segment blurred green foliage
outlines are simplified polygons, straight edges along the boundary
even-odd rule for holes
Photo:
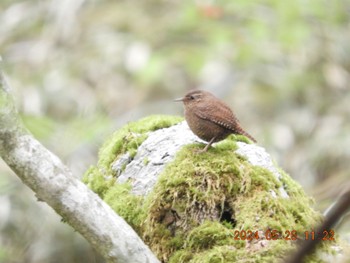
[[[18,107],[28,128],[50,149],[57,154],[80,176],[89,165],[95,163],[97,150],[107,136],[116,128],[128,122],[150,114],[182,114],[179,105],[173,105],[170,99],[181,96],[187,89],[197,86],[209,89],[232,105],[243,125],[276,159],[279,164],[316,196],[318,206],[322,209],[334,198],[349,181],[348,162],[350,155],[350,115],[349,100],[350,67],[349,0],[306,0],[284,1],[275,0],[197,1],[121,1],[65,0],[61,1],[27,0],[2,0],[0,4],[0,54],[3,60],[2,65],[13,88]],[[0,245],[6,253],[0,252],[1,261],[8,262],[51,262],[58,251],[53,251],[49,244],[64,244],[65,262],[96,262],[93,255],[90,261],[80,259],[89,248],[78,241],[67,250],[67,240],[72,240],[70,231],[36,202],[4,164],[0,163],[0,191],[3,205],[0,214]],[[37,229],[30,224],[23,224],[23,217],[31,223],[39,217],[44,217],[42,228],[50,226],[52,231],[43,243],[43,237],[36,235]],[[22,242],[18,243],[14,235],[23,235]],[[56,234],[65,232],[62,236],[60,243]],[[3,187],[12,191],[2,191]]]

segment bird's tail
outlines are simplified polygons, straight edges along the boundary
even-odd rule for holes
[[[238,127],[237,130],[237,134],[243,135],[247,137],[251,140],[256,143],[257,142],[255,138],[250,135],[250,134],[245,131],[240,127]]]

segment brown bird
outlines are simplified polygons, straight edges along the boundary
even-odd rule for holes
[[[206,152],[211,145],[211,144],[222,140],[231,134],[238,134],[243,135],[255,142],[257,141],[241,127],[238,120],[230,108],[222,101],[209,92],[201,90],[194,90],[187,93],[183,98],[175,99],[175,101],[182,101],[184,104],[185,114],[185,118],[190,128],[194,134],[208,143],[201,152]]]

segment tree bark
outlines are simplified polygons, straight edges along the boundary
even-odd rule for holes
[[[146,262],[160,262],[129,225],[84,184],[75,178],[67,167],[59,159],[32,136],[23,125],[16,110],[13,98],[10,93],[10,89],[1,71],[0,72],[0,156],[26,185],[34,191],[39,199],[45,202],[50,206],[70,225],[77,231],[82,234],[99,253],[110,262],[124,263],[129,262],[141,263]]]

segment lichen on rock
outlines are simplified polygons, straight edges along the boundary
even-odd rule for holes
[[[242,262],[275,262],[277,258],[282,258],[295,247],[295,241],[291,240],[296,235],[302,239],[305,231],[309,231],[315,228],[322,218],[320,214],[312,209],[312,199],[307,196],[299,185],[280,169],[274,165],[270,157],[263,148],[252,144],[243,136],[230,136],[223,141],[216,144],[205,153],[198,154],[197,150],[205,146],[190,130],[182,118],[169,116],[151,116],[137,122],[128,124],[109,138],[101,149],[98,164],[87,171],[84,177],[85,182],[136,230],[162,262],[234,262],[238,259]],[[337,242],[322,243],[320,250],[332,251],[331,246]],[[322,262],[316,254],[308,258],[312,262]],[[279,233],[280,237],[271,234]]]

